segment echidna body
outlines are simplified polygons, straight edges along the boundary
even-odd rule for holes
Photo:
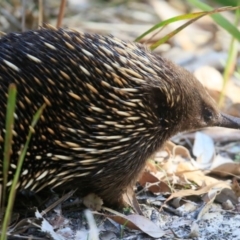
[[[19,153],[26,139],[33,116],[43,103],[47,105],[37,125],[24,162],[19,182],[18,189],[37,192],[46,187],[54,188],[62,186],[78,187],[82,194],[93,192],[102,197],[106,203],[115,204],[119,202],[122,194],[131,183],[132,185],[143,168],[147,159],[171,136],[179,132],[209,126],[216,126],[239,127],[239,120],[219,113],[214,103],[203,87],[190,73],[167,60],[148,52],[142,45],[129,42],[125,42],[115,38],[81,33],[70,30],[41,29],[36,31],[8,34],[0,40],[0,119],[1,146],[0,153],[3,157],[3,147],[8,85],[15,82],[17,89],[17,109],[16,107],[11,162],[9,172],[9,186],[14,174]]]

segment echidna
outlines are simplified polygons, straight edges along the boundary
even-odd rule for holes
[[[47,106],[37,125],[24,162],[19,182],[18,189],[37,192],[46,187],[54,188],[68,186],[77,187],[82,194],[93,192],[99,195],[109,204],[118,204],[121,199],[122,194],[128,186],[134,183],[144,167],[146,160],[170,137],[179,132],[211,126],[219,126],[233,128],[240,128],[240,120],[219,112],[216,107],[214,102],[200,83],[191,73],[163,58],[147,51],[145,47],[140,44],[125,42],[111,36],[106,37],[95,34],[82,33],[71,30],[44,28],[39,30],[8,34],[0,40],[0,126],[1,156],[3,156],[3,146],[7,97],[8,88],[11,83],[15,83],[18,90],[11,161],[9,172],[9,186],[14,174],[19,152],[26,139],[33,116],[44,102]],[[2,171],[0,177],[2,182]]]

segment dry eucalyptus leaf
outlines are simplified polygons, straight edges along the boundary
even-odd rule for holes
[[[183,177],[187,180],[193,182],[194,182],[199,186],[203,186],[203,184],[208,185],[209,185],[220,182],[216,179],[205,175],[203,171],[198,168],[197,166],[192,164],[192,162],[181,162],[183,163],[179,163],[177,168],[176,175],[180,177],[182,176]]]
[[[238,182],[237,179],[234,178],[233,181],[232,185],[232,189],[235,193],[237,197],[240,197],[240,187]]]
[[[159,179],[154,175],[149,172],[145,171],[144,172],[139,182],[142,187],[147,187],[147,189],[153,193],[166,192],[171,192],[171,190],[168,185],[164,182],[162,181],[158,181],[161,179]],[[153,183],[151,184],[147,186],[148,183]]]
[[[211,169],[211,172],[218,175],[219,176],[225,177],[226,176],[230,176],[228,175],[233,176],[231,175],[239,176],[240,174],[240,163],[230,162],[225,162],[227,163],[223,163],[215,167]],[[219,159],[223,157],[218,157],[218,159]]]
[[[212,184],[208,186],[205,186],[197,190],[181,190],[177,192],[171,194],[171,195],[166,201],[166,202],[174,198],[179,197],[183,197],[195,195],[201,195],[207,193],[212,189],[216,189],[217,188],[218,190],[221,189],[228,187],[229,189],[229,185],[225,182],[220,181]]]
[[[212,139],[208,136],[205,134],[201,132],[197,132],[195,136],[195,139],[193,148],[193,152],[194,156],[198,158],[197,162],[202,165],[202,168],[209,168],[211,164],[213,157],[215,153],[214,143]]]
[[[142,213],[137,200],[136,197],[135,193],[132,187],[130,186],[129,186],[126,191],[122,196],[122,201],[124,206],[131,206],[135,211],[136,212],[139,214],[141,214]]]
[[[173,149],[173,156],[181,156],[182,158],[191,159],[191,156],[188,149],[182,146],[176,145]]]
[[[238,198],[236,194],[233,190],[228,188],[223,188],[225,189],[222,189],[220,193],[216,196],[215,201],[216,202],[223,204],[229,200],[230,201],[234,204],[236,205],[238,202]]]
[[[165,232],[163,231],[155,224],[147,218],[146,217],[135,214],[132,214],[127,216],[117,212],[111,209],[104,207],[104,210],[106,210],[116,215],[104,215],[107,217],[115,221],[120,224],[125,226],[131,229],[138,230],[140,230],[150,236],[154,238],[159,238],[163,236],[164,236]]]

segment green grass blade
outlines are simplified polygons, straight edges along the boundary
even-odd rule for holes
[[[43,111],[46,106],[44,103],[34,116],[30,128],[29,126],[29,131],[26,142],[22,150],[21,151],[18,161],[16,172],[13,179],[12,185],[10,191],[8,200],[8,204],[6,210],[5,216],[3,221],[2,230],[1,240],[5,240],[6,238],[6,234],[2,234],[5,232],[6,233],[7,232],[7,228],[10,221],[12,210],[14,203],[16,192],[16,188],[19,178],[21,171],[21,170],[27,151],[32,135],[34,132],[34,128],[38,121]]]
[[[4,206],[6,198],[7,188],[8,177],[8,173],[12,148],[12,132],[14,128],[14,114],[16,106],[16,100],[17,90],[15,84],[10,84],[8,91],[8,97],[6,113],[6,118],[5,127],[6,133],[5,131],[4,145],[4,149],[3,164],[2,169],[3,181],[2,194],[1,205],[2,213],[4,210]],[[1,235],[1,239],[6,239],[7,228],[2,223]]]
[[[219,14],[217,13],[213,15],[211,15],[211,16],[216,23],[227,31],[239,41],[240,41],[240,32],[237,27],[236,27],[225,18]],[[188,2],[192,4],[192,5],[201,9],[202,10],[207,11],[211,11],[212,9],[211,7],[201,1],[195,0],[188,0]],[[240,8],[240,6],[239,6],[234,9],[239,8]]]
[[[237,9],[235,8],[224,7],[222,8],[215,9],[211,11],[207,11],[195,14],[194,13],[194,18],[193,18],[173,31],[168,34],[162,38],[161,39],[150,46],[150,49],[153,50],[163,43],[167,41],[172,37],[185,28],[189,25],[196,21],[200,18],[204,16],[212,14],[218,12],[225,11],[231,9]]]
[[[167,41],[172,37],[182,30],[183,29],[187,27],[187,26],[191,24],[195,21],[196,21],[200,18],[206,15],[206,14],[202,15],[201,15],[193,19],[192,19],[186,23],[176,29],[165,36],[158,41],[151,45],[150,48],[152,50],[153,50],[159,46],[160,45]]]
[[[223,85],[219,100],[218,105],[219,103],[219,107],[221,107],[223,106],[224,98],[226,90],[227,83],[231,75],[234,71],[234,69],[236,65],[238,50],[238,46],[239,44],[237,40],[232,36],[232,37],[228,53],[228,57],[226,63],[223,74]],[[238,9],[236,10],[235,21],[235,25],[238,26],[240,19],[240,9]],[[238,4],[240,4],[240,0],[238,0]]]
[[[2,167],[3,182],[2,195],[1,204],[2,210],[5,203],[6,197],[6,187],[8,180],[8,173],[12,148],[12,131],[14,127],[14,115],[16,103],[16,96],[17,92],[16,87],[13,83],[9,87],[8,93],[8,97],[6,115],[5,129],[6,129],[5,135],[4,146],[3,166]]]
[[[162,21],[159,23],[155,25],[151,28],[145,32],[135,39],[136,42],[140,41],[141,39],[150,33],[162,27],[164,27],[170,24],[171,23],[182,20],[190,19],[195,18],[203,14],[203,12],[198,12],[194,13],[191,13],[178,16]]]
[[[189,25],[193,22],[204,16],[214,14],[219,12],[233,10],[239,8],[237,7],[224,7],[216,9],[215,9],[208,11],[199,12],[186,14],[171,18],[161,22],[155,25],[147,31],[134,40],[137,41],[139,41],[140,40],[148,34],[162,27],[164,27],[170,24],[171,23],[182,20],[191,19],[191,20],[184,24],[161,39],[156,43],[155,43],[149,48],[152,50],[159,46],[161,44],[165,42],[175,35],[183,29]]]

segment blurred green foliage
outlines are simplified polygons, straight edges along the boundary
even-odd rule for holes
[[[238,5],[238,1],[236,0],[214,0],[214,2],[216,2],[222,5],[227,6],[237,6]],[[210,4],[210,1],[209,2]]]

